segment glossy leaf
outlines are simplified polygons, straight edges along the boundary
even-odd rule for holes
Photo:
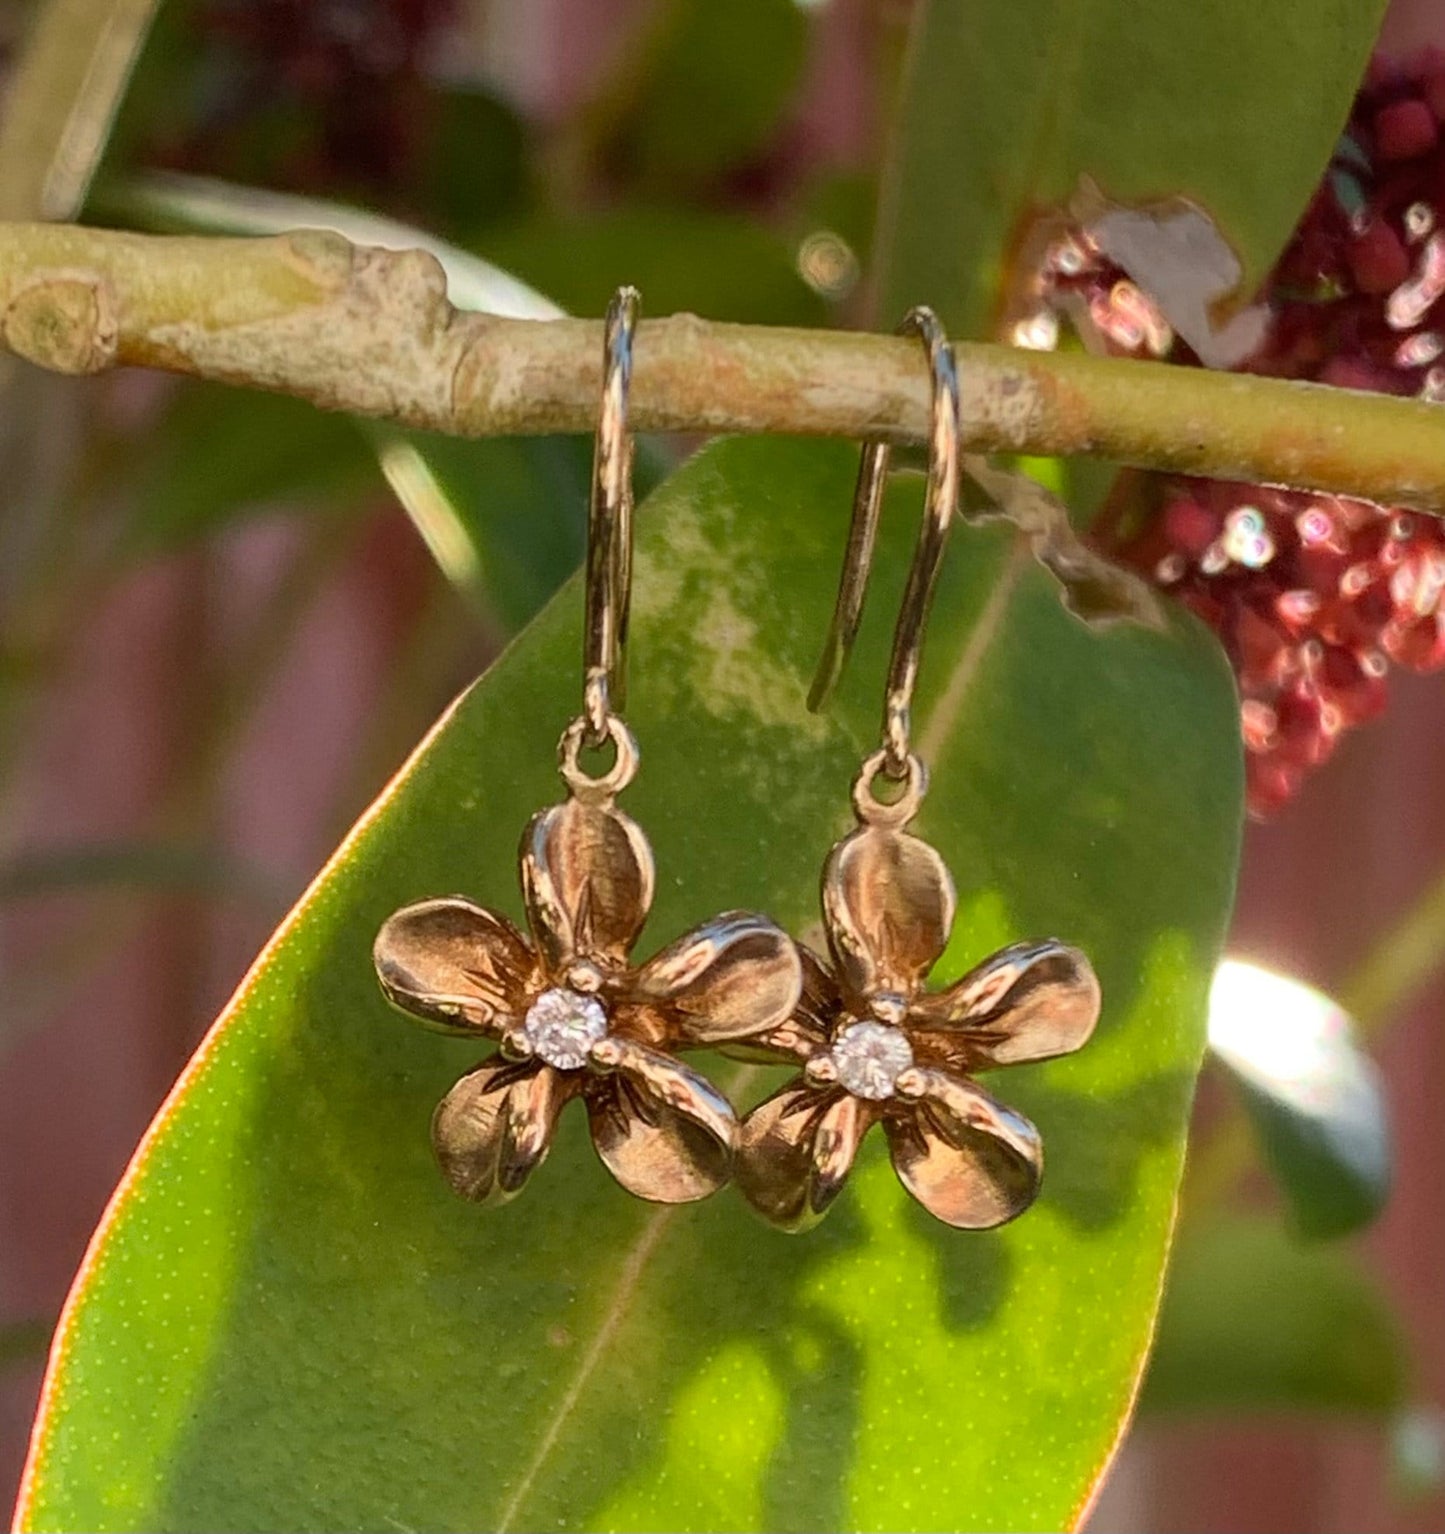
[[[993,329],[1007,262],[1033,216],[1064,206],[1087,176],[1110,201],[1137,204],[1177,195],[1190,199],[1210,216],[1243,265],[1242,295],[1250,297],[1275,258],[1325,168],[1378,31],[1384,0],[1218,0],[1183,7],[1174,0],[998,0],[923,0],[916,10],[898,149],[892,166],[883,294],[890,315],[926,297],[958,335],[986,336]]]
[[[952,979],[1011,938],[1057,934],[1090,954],[1106,997],[1097,1037],[1077,1056],[1008,1071],[1007,1100],[1040,1126],[1049,1163],[1040,1203],[1014,1226],[969,1236],[931,1222],[898,1186],[877,1135],[822,1229],[793,1239],[759,1224],[733,1192],[672,1212],[629,1201],[594,1160],[580,1114],[564,1113],[555,1149],[515,1204],[481,1214],[452,1197],[430,1161],[432,1107],[482,1051],[420,1031],[381,1003],[369,961],[376,927],[401,903],[460,891],[521,917],[514,859],[521,826],[558,794],[555,739],[578,704],[579,590],[570,585],[446,720],[353,833],[263,957],[161,1113],[92,1250],[65,1319],[21,1516],[23,1528],[1057,1529],[1077,1519],[1115,1445],[1148,1345],[1173,1214],[1209,979],[1230,900],[1240,820],[1240,763],[1232,683],[1216,648],[1194,621],[1094,634],[1073,619],[1007,527],[960,531],[943,573],[919,698],[919,743],[935,772],[919,826],[952,865],[961,911],[937,978]],[[639,956],[729,906],[767,911],[797,934],[816,927],[818,867],[849,821],[849,781],[876,736],[881,679],[922,491],[910,475],[885,513],[876,585],[853,665],[827,718],[802,705],[828,613],[856,460],[842,444],[741,440],[715,444],[684,467],[643,508],[639,530],[629,712],[644,762],[625,804],[654,842],[658,893]],[[768,1091],[771,1075],[707,1060],[744,1104]]]
[[[1385,1298],[1359,1263],[1347,1252],[1294,1243],[1282,1229],[1259,1217],[1235,1217],[1184,1227],[1170,1272],[1155,1349],[1140,1402],[1145,1414],[1282,1412],[1304,1410],[1387,1415],[1402,1406],[1408,1373],[1402,1334]]]
[[[1383,1085],[1376,1064],[1356,1045],[1350,1018],[1329,997],[1302,983],[1232,959],[1220,965],[1211,992],[1209,1038],[1213,1055],[1236,1082],[1267,1162],[1303,1234],[1318,1237],[1342,1235],[1372,1221],[1385,1204],[1392,1179],[1392,1150]]]

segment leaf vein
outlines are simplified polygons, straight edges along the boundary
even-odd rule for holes
[[[616,1290],[595,1334],[545,1429],[533,1457],[503,1508],[495,1525],[496,1534],[506,1534],[531,1491],[590,1379],[619,1326],[647,1262],[675,1212],[672,1206],[656,1209],[646,1223],[620,1271]]]

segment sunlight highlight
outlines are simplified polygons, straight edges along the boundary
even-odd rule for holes
[[[1337,1133],[1374,1138],[1381,1116],[1380,1088],[1373,1062],[1356,1047],[1350,1018],[1330,997],[1312,987],[1250,963],[1229,959],[1219,964],[1211,987],[1208,1032],[1210,1046],[1244,1081],[1297,1112],[1335,1125]]]

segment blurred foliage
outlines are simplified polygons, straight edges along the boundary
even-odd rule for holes
[[[373,430],[383,471],[446,575],[476,607],[499,621],[505,634],[515,633],[534,616],[582,559],[591,444],[575,438],[498,439],[466,441],[429,434]]]
[[[1329,996],[1300,982],[1238,960],[1228,960],[1217,970],[1211,998],[1210,1044],[1215,1061],[1232,1078],[1267,1165],[1282,1192],[1296,1228],[1307,1237],[1340,1237],[1369,1223],[1384,1207],[1392,1181],[1393,1151],[1383,1084],[1378,1068],[1357,1042],[1355,1023]],[[1210,1160],[1222,1155],[1216,1146]]]
[[[1182,1231],[1171,1269],[1153,1357],[1141,1400],[1141,1410],[1150,1414],[1198,1412],[1275,1413],[1305,1409],[1385,1415],[1400,1407],[1409,1381],[1402,1336],[1383,1294],[1351,1255],[1330,1248],[1297,1245],[1274,1224],[1260,1217],[1203,1220]]]
[[[805,58],[807,20],[796,0],[732,0],[721,6],[714,0],[661,0],[641,48],[625,62],[600,110],[611,128],[609,149],[644,183],[686,183],[718,176],[764,151],[795,93]]]
[[[427,59],[458,11],[454,0],[366,0],[365,4],[315,4],[308,0],[165,0],[108,148],[107,171],[147,164],[359,200],[398,213],[427,212],[424,195],[457,169],[466,133],[479,131],[465,179],[513,196],[519,188],[523,130],[512,112],[500,102],[456,101],[432,79]]]
[[[31,1363],[44,1356],[53,1328],[53,1321],[33,1319],[0,1324],[0,1369],[19,1363]]]
[[[121,548],[132,558],[152,557],[213,533],[240,518],[266,511],[288,510],[299,515],[318,505],[366,505],[382,488],[375,461],[355,423],[286,396],[188,381],[176,388],[147,439],[145,452],[131,474],[130,515]]]
[[[26,15],[24,30],[25,45],[5,81],[4,114],[0,126],[0,218],[68,220],[77,214],[105,151],[134,70],[149,35],[159,0],[50,0]]]
[[[1372,1060],[1347,1044],[1295,1091],[1282,1092],[1260,1084],[1257,1077],[1238,1075],[1239,1090],[1258,1138],[1265,1162],[1285,1198],[1294,1224],[1303,1235],[1316,1238],[1338,1237],[1368,1226],[1385,1208],[1392,1181],[1392,1151],[1384,1110],[1383,1089]],[[1301,1108],[1300,1094],[1312,1092],[1327,1099],[1329,1106]]]
[[[572,313],[598,313],[624,280],[639,287],[650,313],[692,312],[714,319],[790,325],[817,325],[827,320],[827,305],[800,275],[793,241],[736,215],[665,206],[637,205],[585,218],[542,214],[525,222],[493,229],[478,240],[478,250],[497,265],[517,274]]]
[[[513,109],[486,88],[456,86],[435,90],[429,95],[430,147],[418,171],[414,192],[428,228],[441,235],[468,243],[490,224],[519,214],[528,204],[532,189],[529,181],[527,128]]]
[[[82,889],[103,887],[209,893],[250,903],[270,915],[283,906],[288,887],[276,878],[212,848],[159,843],[129,842],[98,845],[88,844],[45,852],[18,855],[0,864],[0,904]]]

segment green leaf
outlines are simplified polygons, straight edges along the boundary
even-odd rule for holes
[[[1279,1227],[1259,1217],[1237,1217],[1184,1226],[1170,1273],[1154,1353],[1141,1398],[1143,1413],[1328,1411],[1389,1415],[1403,1404],[1408,1371],[1401,1332],[1384,1296],[1352,1256],[1336,1249],[1297,1245]]]
[[[590,443],[569,437],[469,440],[380,428],[371,431],[383,472],[449,580],[497,619],[508,634],[530,620],[581,561],[585,534],[585,508],[590,472]]]
[[[382,488],[372,451],[352,420],[285,396],[202,383],[189,383],[177,393],[153,437],[130,496],[133,510],[123,541],[124,552],[138,558],[176,548],[243,517],[280,506],[345,505]]]
[[[1388,1198],[1392,1177],[1392,1152],[1383,1086],[1375,1063],[1355,1044],[1351,1020],[1331,998],[1299,982],[1232,959],[1220,965],[1211,993],[1210,1044],[1214,1055],[1236,1083],[1270,1169],[1285,1196],[1300,1232],[1311,1237],[1339,1236],[1364,1226],[1378,1215]]]
[[[905,86],[901,132],[890,173],[891,238],[885,241],[883,290],[889,317],[922,300],[935,304],[954,334],[984,337],[993,330],[1007,261],[1030,218],[1066,203],[1088,176],[1109,200],[1130,204],[1183,195],[1211,216],[1243,265],[1242,293],[1249,296],[1263,279],[1323,172],[1379,29],[1384,0],[1216,0],[1192,6],[1161,0],[919,0]]]
[[[794,248],[778,235],[741,216],[657,207],[630,207],[591,217],[539,217],[485,234],[480,243],[485,256],[547,294],[570,313],[601,313],[615,288],[624,282],[635,284],[644,296],[647,313],[693,312],[712,319],[788,325],[817,325],[827,318],[826,304],[800,276]]]
[[[428,739],[287,920],[153,1126],[71,1298],[21,1521],[24,1528],[1056,1529],[1075,1519],[1110,1457],[1145,1357],[1172,1223],[1208,984],[1230,903],[1240,824],[1240,759],[1232,682],[1217,649],[1194,620],[1092,633],[1071,617],[1008,527],[960,530],[942,576],[919,702],[918,741],[934,772],[920,824],[957,875],[961,911],[941,977],[1018,936],[1054,934],[1083,945],[1100,973],[1106,1002],[1097,1037],[1078,1056],[993,1077],[994,1088],[1041,1126],[1050,1165],[1040,1205],[1007,1229],[969,1236],[932,1223],[901,1191],[872,1140],[838,1209],[807,1238],[770,1232],[729,1191],[700,1207],[664,1210],[630,1201],[601,1171],[572,1113],[535,1185],[514,1205],[484,1215],[454,1200],[432,1166],[426,1131],[433,1105],[479,1052],[410,1027],[380,1002],[369,953],[379,922],[403,901],[460,889],[519,915],[514,856],[520,827],[561,792],[552,767],[558,733],[579,705],[580,591],[572,583]],[[903,477],[884,515],[876,587],[853,666],[828,717],[809,716],[802,701],[827,619],[856,461],[842,444],[734,439],[702,452],[652,496],[640,515],[629,712],[645,761],[626,802],[655,844],[659,889],[642,954],[727,906],[767,910],[800,935],[814,926],[821,859],[850,822],[849,782],[876,735],[887,645],[922,496],[916,477]],[[753,1070],[719,1065],[741,1099],[764,1088]]]
[[[805,60],[808,22],[796,0],[731,0],[724,6],[712,0],[668,0],[640,63],[641,78],[633,89],[623,135],[627,158],[647,180],[698,179],[724,171],[763,148],[793,97]]]
[[[107,145],[122,100],[158,8],[158,0],[43,0],[27,19],[23,49],[10,71],[0,130],[0,218],[64,220],[76,216]]]

